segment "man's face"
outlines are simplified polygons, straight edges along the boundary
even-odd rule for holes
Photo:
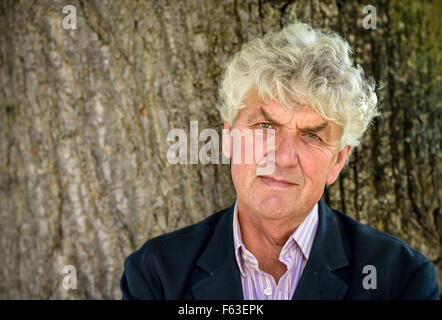
[[[347,146],[338,153],[338,141],[341,135],[341,128],[336,124],[325,120],[309,106],[289,110],[276,101],[272,101],[265,105],[253,91],[245,101],[245,106],[238,114],[233,128],[225,123],[226,129],[238,129],[242,131],[249,128],[253,133],[258,129],[274,129],[275,140],[273,160],[268,157],[267,161],[275,161],[273,173],[260,176],[257,171],[258,165],[262,167],[262,157],[254,156],[252,162],[245,161],[243,156],[241,163],[232,162],[231,170],[233,182],[237,193],[239,210],[245,209],[263,218],[276,219],[282,219],[295,217],[302,218],[309,212],[322,196],[325,185],[333,183],[342,169],[349,154],[351,147]],[[232,156],[233,149],[223,142],[223,150],[226,156]],[[241,148],[243,155],[245,148],[243,139]]]

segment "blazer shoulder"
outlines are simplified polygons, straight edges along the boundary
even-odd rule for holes
[[[358,221],[344,213],[340,211],[332,209],[333,212],[337,218],[347,243],[350,243],[354,251],[356,250],[367,255],[371,253],[380,257],[384,257],[388,256],[397,260],[398,261],[409,262],[411,263],[410,267],[416,268],[430,261],[420,252],[401,239],[386,232],[375,229]]]
[[[143,264],[148,257],[152,257],[154,255],[164,255],[180,253],[180,256],[187,256],[194,255],[190,252],[200,251],[207,242],[219,224],[222,217],[226,215],[230,208],[226,208],[213,214],[201,221],[192,225],[164,234],[160,235],[148,240],[137,250],[127,257]]]
[[[365,275],[364,270],[366,266],[376,267],[379,282],[375,297],[377,299],[437,299],[439,295],[439,288],[436,279],[436,275],[434,266],[432,262],[420,252],[402,240],[388,233],[380,231],[359,222],[345,214],[336,210],[332,210],[341,230],[341,235],[343,239],[345,249],[352,262],[353,274],[359,275],[355,277],[354,288],[360,288],[360,283]],[[368,290],[363,290],[364,294],[368,294]]]
[[[123,294],[123,298],[132,299],[182,299],[188,290],[188,282],[195,268],[197,260],[205,249],[213,235],[219,228],[227,227],[230,207],[211,215],[202,221],[192,225],[151,239],[145,242],[142,246],[127,257],[124,264],[125,268],[121,280],[121,289]]]

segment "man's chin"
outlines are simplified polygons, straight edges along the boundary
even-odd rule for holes
[[[293,204],[293,200],[290,201],[284,197],[278,194],[272,195],[267,194],[262,197],[258,197],[254,206],[257,214],[263,217],[270,219],[280,219],[285,217],[290,210],[288,210]]]

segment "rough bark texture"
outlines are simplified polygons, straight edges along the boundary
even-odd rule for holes
[[[217,89],[224,62],[246,41],[296,21],[310,22],[317,27],[330,27],[348,39],[354,50],[354,59],[384,87],[379,93],[382,114],[353,153],[351,162],[337,182],[326,191],[325,198],[330,205],[376,228],[392,233],[418,249],[436,264],[439,280],[442,286],[441,235],[441,118],[440,3],[412,1],[371,1],[377,10],[377,29],[365,30],[362,26],[364,2],[334,1],[224,1],[206,0],[166,1],[0,1],[0,299],[117,299],[121,297],[119,282],[125,257],[151,237],[191,224],[232,203],[235,195],[228,165],[170,165],[166,160],[168,130],[181,127],[188,131],[190,120],[199,120],[199,130],[207,128],[221,129],[221,121],[215,107]],[[62,27],[63,7],[68,4],[77,7],[78,30],[66,30]],[[78,275],[78,289],[65,290],[62,285],[64,265],[75,265]]]

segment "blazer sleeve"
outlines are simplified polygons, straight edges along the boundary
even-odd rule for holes
[[[124,271],[121,278],[120,282],[120,286],[122,294],[122,300],[146,300],[159,299],[155,295],[155,291],[146,279],[142,272],[140,270],[136,263],[132,261],[130,257],[125,259],[124,266]]]
[[[429,260],[416,269],[411,276],[405,286],[401,294],[400,299],[407,300],[435,300],[439,299],[439,295],[440,291],[436,279],[436,274],[434,266]]]

